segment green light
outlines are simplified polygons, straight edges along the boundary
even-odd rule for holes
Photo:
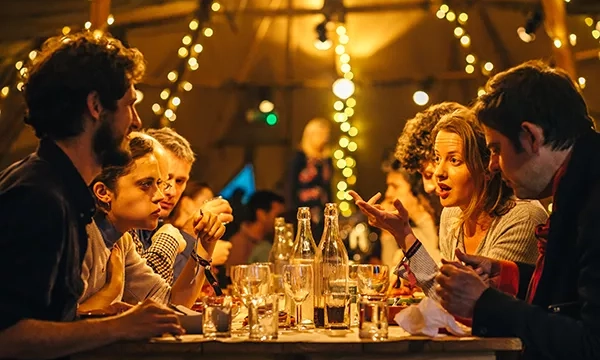
[[[266,123],[271,126],[275,125],[277,122],[277,115],[271,113],[266,116]]]

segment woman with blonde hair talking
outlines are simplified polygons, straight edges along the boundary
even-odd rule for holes
[[[513,191],[503,180],[500,173],[491,173],[488,168],[490,153],[486,145],[484,133],[470,110],[459,110],[443,117],[434,129],[434,139],[436,192],[444,209],[440,218],[439,245],[442,258],[453,261],[456,254],[464,253],[484,256],[496,259],[528,264],[535,264],[538,254],[535,232],[536,226],[546,221],[548,215],[538,201],[522,201],[515,198]],[[368,215],[371,223],[392,233],[398,244],[405,252],[407,260],[398,266],[400,276],[417,281],[427,294],[433,295],[434,278],[438,270],[438,262],[431,258],[414,234],[408,224],[408,213],[399,200],[394,201],[395,212],[386,211],[374,203],[380,198],[379,194],[367,202],[363,201],[358,194],[352,193],[359,208]],[[508,292],[524,295],[526,284],[497,284]]]

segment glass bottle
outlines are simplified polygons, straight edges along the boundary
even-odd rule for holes
[[[326,203],[324,213],[324,230],[319,247],[322,257],[318,272],[321,277],[321,290],[318,295],[320,299],[317,303],[324,308],[322,310],[324,318],[324,324],[325,328],[334,329],[348,329],[350,326],[350,314],[349,303],[350,299],[348,289],[349,263],[348,254],[339,232],[338,217],[338,212],[336,204],[330,203]]]
[[[283,282],[283,267],[289,263],[291,252],[291,248],[289,248],[285,234],[285,221],[283,217],[279,217],[275,219],[274,238],[272,247],[269,254],[269,262],[273,265],[272,282],[272,289],[279,297],[279,309],[284,309],[286,297]]]
[[[297,212],[298,228],[290,260],[294,264],[310,264],[313,268],[313,283],[315,287],[311,293],[302,305],[302,319],[296,319],[297,325],[299,329],[309,329],[314,328],[315,324],[314,311],[314,300],[317,287],[316,281],[319,277],[316,274],[317,267],[314,265],[320,263],[321,258],[321,254],[314,240],[311,229],[311,215],[309,207],[300,207]]]

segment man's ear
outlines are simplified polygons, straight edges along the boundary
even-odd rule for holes
[[[106,204],[110,204],[113,199],[113,195],[112,191],[103,183],[101,182],[97,182],[93,185],[92,190],[97,199],[101,202]]]
[[[541,127],[530,122],[524,122],[521,124],[522,134],[520,140],[523,148],[536,154],[539,153],[540,149],[544,144],[545,140],[543,130]]]
[[[97,92],[93,92],[89,93],[87,97],[86,102],[88,112],[93,119],[95,120],[99,120],[100,116],[101,113],[103,109],[100,103],[99,97]]]

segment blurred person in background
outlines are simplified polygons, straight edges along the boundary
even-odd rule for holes
[[[324,228],[323,215],[325,204],[332,201],[332,189],[333,163],[327,146],[329,142],[331,129],[330,121],[323,118],[316,118],[309,121],[304,129],[299,149],[291,160],[287,175],[286,188],[286,206],[292,211],[296,211],[300,207],[307,207],[311,209],[313,235],[315,239],[320,239]]]

